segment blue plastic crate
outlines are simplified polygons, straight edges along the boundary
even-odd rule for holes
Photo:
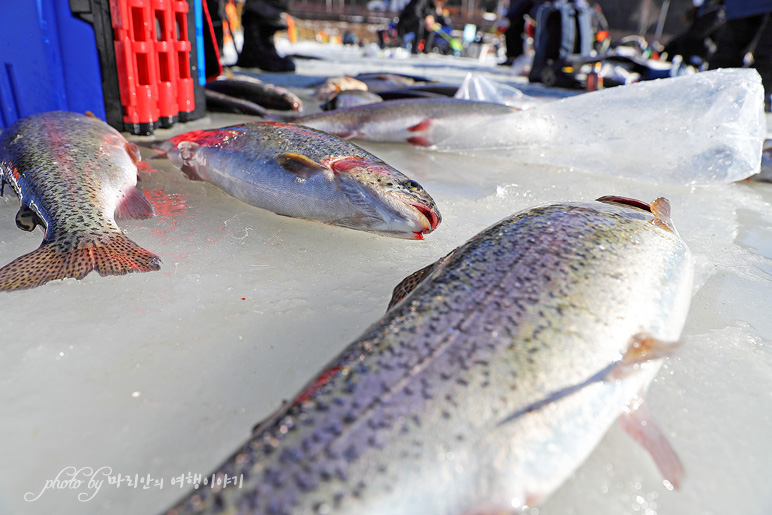
[[[18,119],[35,113],[56,110],[66,110],[78,112],[90,111],[105,120],[105,109],[99,60],[93,26],[73,16],[67,0],[27,0],[17,2],[4,2],[0,19],[0,127],[6,127]]]

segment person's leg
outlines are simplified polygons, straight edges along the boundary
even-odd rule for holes
[[[715,37],[716,51],[710,60],[709,67],[711,69],[734,67],[743,67],[743,59],[750,45],[757,33],[763,20],[763,16],[753,16],[745,18],[729,20],[718,30]]]
[[[768,19],[761,29],[757,45],[753,53],[754,57],[754,62],[753,66],[760,74],[765,92],[765,108],[768,112],[772,106],[770,104],[770,98],[772,95],[772,15],[767,15]]]
[[[273,36],[277,31],[287,29],[281,17],[282,11],[270,2],[263,0],[247,1],[242,14],[242,23],[244,34],[244,43],[238,60],[236,64],[241,67],[257,67],[267,71],[295,71],[295,65],[291,59],[279,56],[274,45]]]

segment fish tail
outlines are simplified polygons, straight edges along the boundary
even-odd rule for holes
[[[112,275],[122,275],[132,272],[143,272],[159,270],[161,261],[158,256],[143,248],[121,233],[116,233],[105,240],[84,243],[75,248],[63,249],[66,245],[57,244],[57,240],[43,242],[39,248],[16,259],[0,269],[0,291],[10,291],[37,287],[52,280],[68,278],[81,279],[95,269],[101,276]]]

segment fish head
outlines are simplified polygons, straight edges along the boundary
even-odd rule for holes
[[[345,156],[327,160],[325,164],[334,172],[341,190],[349,201],[366,216],[371,219],[368,231],[411,239],[421,239],[436,228],[441,221],[441,216],[435,202],[419,183],[409,178],[383,162],[359,156]]]

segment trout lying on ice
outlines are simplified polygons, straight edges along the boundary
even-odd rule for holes
[[[420,281],[405,281],[397,291],[408,294],[336,358],[298,396],[257,427],[252,438],[216,471],[221,484],[198,490],[168,513],[208,512],[278,514],[442,514],[509,513],[545,500],[587,457],[622,411],[622,424],[650,451],[663,473],[676,487],[683,468],[653,421],[646,419],[642,396],[683,327],[690,302],[693,272],[691,254],[670,221],[668,201],[660,198],[651,204],[614,197],[598,201],[546,205],[516,214],[487,229],[433,265],[419,272]],[[226,474],[232,484],[221,486]]]
[[[193,131],[174,137],[159,147],[190,179],[207,181],[244,202],[287,216],[316,220],[335,225],[403,238],[419,239],[436,228],[442,218],[433,200],[418,183],[408,178],[373,155],[332,135],[286,123],[270,122],[252,122],[218,129]]]
[[[205,87],[207,91],[213,91],[234,99],[242,99],[268,109],[298,111],[302,109],[302,101],[292,92],[284,88],[264,82],[254,77],[246,75],[236,75],[230,74],[206,83]]]
[[[130,272],[158,270],[161,264],[158,256],[142,248],[124,235],[115,223],[115,218],[145,218],[153,216],[153,208],[137,187],[137,165],[141,158],[137,147],[123,138],[120,133],[96,117],[61,111],[29,116],[16,122],[0,134],[0,171],[3,183],[9,183],[19,197],[20,207],[16,220],[18,227],[31,232],[37,225],[45,226],[45,237],[39,249],[18,258],[0,270],[0,291],[37,287],[53,279],[72,278],[81,279],[94,269],[101,275],[121,275]]]
[[[294,119],[295,123],[336,135],[345,139],[354,138],[379,142],[407,142],[417,146],[431,146],[463,130],[467,131],[474,125],[488,121],[493,117],[512,114],[518,110],[502,104],[445,98],[412,99],[394,100],[339,109],[329,112],[315,114]]]

